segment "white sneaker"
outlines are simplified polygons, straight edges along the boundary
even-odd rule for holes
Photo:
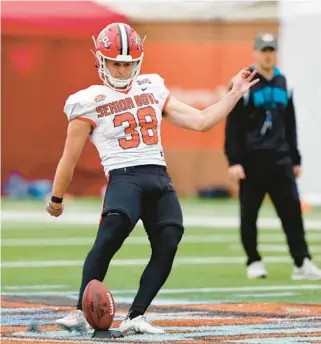
[[[158,327],[151,322],[151,321],[147,320],[145,316],[141,315],[131,319],[126,319],[122,321],[119,327],[120,332],[124,333],[122,334],[127,334],[131,332],[138,333],[143,334],[141,333],[158,334],[162,334],[166,333],[162,328]]]
[[[294,266],[292,273],[292,280],[301,280],[305,279],[310,280],[321,280],[321,271],[309,258],[305,258],[301,267]]]
[[[267,271],[265,269],[264,265],[262,261],[256,261],[247,266],[247,277],[250,279],[262,278],[266,278],[268,275]]]
[[[82,311],[81,310],[77,310],[63,318],[59,319],[56,320],[56,325],[65,330],[72,331],[83,332],[87,332],[89,328],[89,325]]]

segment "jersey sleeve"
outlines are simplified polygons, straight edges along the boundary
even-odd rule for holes
[[[159,101],[163,112],[165,108],[167,103],[170,98],[171,93],[170,92],[166,86],[165,84],[165,80],[159,75],[158,74],[154,74],[152,78],[157,90],[157,98]]]
[[[77,93],[70,96],[67,100],[64,107],[64,113],[66,114],[68,121],[76,119],[85,121],[91,124],[95,129],[97,125],[97,120],[96,105],[91,101],[86,101],[85,97],[82,97],[82,95]]]

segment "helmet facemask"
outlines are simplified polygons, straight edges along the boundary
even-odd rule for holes
[[[131,87],[133,81],[137,78],[140,73],[141,65],[142,65],[143,55],[137,59],[126,59],[125,55],[120,58],[112,59],[104,56],[98,51],[96,54],[98,65],[98,73],[100,78],[104,84],[112,88],[126,90]],[[126,63],[127,62],[132,62],[132,72],[130,78],[126,79],[126,80],[114,78],[111,74],[107,66],[107,62],[108,60]]]

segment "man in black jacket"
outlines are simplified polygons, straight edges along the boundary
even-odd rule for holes
[[[256,38],[254,55],[256,63],[255,67],[258,72],[259,82],[240,100],[227,118],[226,127],[225,152],[229,163],[229,177],[240,185],[239,197],[240,201],[241,233],[242,244],[247,255],[247,278],[260,278],[268,276],[257,248],[257,219],[259,210],[266,193],[268,193],[275,207],[282,224],[294,265],[291,279],[321,279],[321,271],[312,263],[305,236],[299,197],[295,178],[301,175],[301,158],[297,145],[297,139],[295,115],[292,93],[287,84],[286,79],[275,66],[277,50],[277,39],[272,33],[260,33]]]

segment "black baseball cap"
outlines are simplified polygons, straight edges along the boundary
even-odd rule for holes
[[[272,33],[268,33],[260,32],[255,39],[254,44],[254,45],[255,50],[262,50],[266,48],[272,48],[276,50],[277,50],[278,46],[277,37]]]

